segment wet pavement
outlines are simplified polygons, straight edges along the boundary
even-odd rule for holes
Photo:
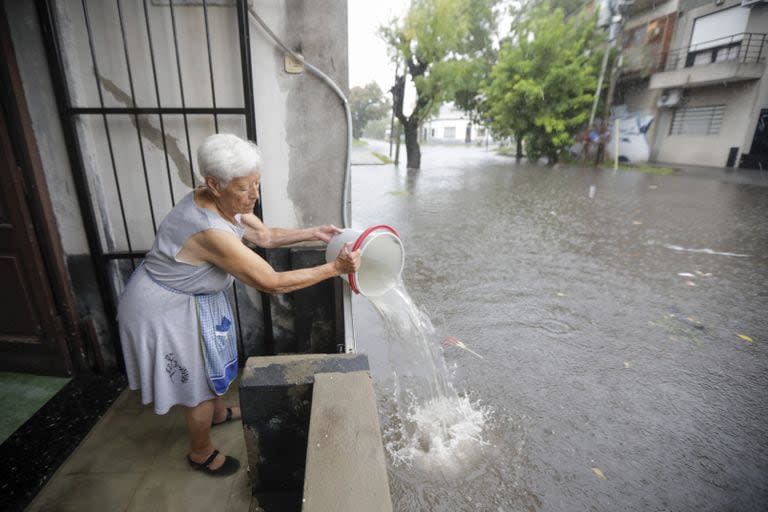
[[[430,316],[438,333],[435,343],[451,335],[485,357],[481,359],[450,345],[443,350],[456,387],[493,411],[485,424],[485,445],[463,461],[460,472],[391,465],[390,476],[397,511],[574,511],[721,510],[760,511],[768,509],[768,205],[768,180],[762,172],[685,168],[669,176],[586,168],[531,166],[480,147],[424,147],[421,172],[390,165],[355,165],[352,172],[353,223],[357,228],[386,222],[400,230],[406,250],[405,283],[416,304]],[[369,353],[374,374],[381,391],[380,410],[391,415],[387,396],[399,361],[382,342],[382,323],[364,298],[355,301],[358,348]],[[367,149],[387,154],[388,145],[372,141]]]

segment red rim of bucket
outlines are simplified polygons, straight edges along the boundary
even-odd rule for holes
[[[373,232],[380,229],[386,230],[392,233],[399,238],[399,233],[393,227],[386,225],[377,225],[368,228],[362,232],[362,234],[358,237],[353,246],[351,252],[358,250],[362,245],[363,241]],[[356,294],[360,294],[356,280],[356,273],[348,273],[348,280],[351,288]]]

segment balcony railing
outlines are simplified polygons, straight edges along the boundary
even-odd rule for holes
[[[764,61],[766,57],[766,47],[767,33],[749,33],[745,32],[724,37],[673,50],[668,53],[665,70],[668,71],[695,66],[727,61],[734,61],[742,63],[754,63]]]

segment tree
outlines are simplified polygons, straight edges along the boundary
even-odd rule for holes
[[[369,121],[377,120],[382,118],[391,110],[391,103],[383,94],[380,87],[374,81],[362,87],[354,87],[350,90],[349,101],[353,124],[353,135],[355,139],[361,138],[366,126]]]
[[[574,135],[588,120],[597,80],[599,54],[595,51],[601,39],[596,34],[594,16],[579,13],[566,17],[562,8],[554,8],[547,2],[539,2],[517,18],[509,39],[502,44],[498,60],[483,90],[485,96],[484,111],[494,132],[502,136],[512,136],[519,140],[526,139],[528,156],[532,161],[546,155],[550,163],[556,163],[561,152],[572,144]]]
[[[483,74],[483,64],[488,62],[488,53],[492,47],[490,38],[495,26],[495,13],[493,8],[498,0],[413,0],[410,9],[401,20],[393,20],[390,25],[381,29],[382,36],[390,47],[395,58],[400,64],[394,85],[391,89],[394,113],[404,129],[408,168],[420,169],[421,154],[418,142],[418,130],[421,123],[445,101],[453,101],[461,108],[469,110],[474,107]],[[411,82],[415,91],[414,107],[409,115],[404,112],[406,80]]]

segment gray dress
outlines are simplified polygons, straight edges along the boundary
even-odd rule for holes
[[[236,215],[237,224],[232,224],[210,210],[197,206],[192,191],[176,205],[161,223],[152,248],[147,254],[143,263],[132,275],[120,299],[118,309],[118,323],[129,385],[132,390],[141,389],[143,404],[153,403],[156,414],[165,414],[174,405],[194,406],[217,395],[209,387],[200,341],[195,299],[194,295],[215,293],[227,289],[233,282],[233,276],[211,264],[193,265],[176,260],[176,256],[188,239],[196,233],[211,229],[224,230],[241,239],[245,230]]]

